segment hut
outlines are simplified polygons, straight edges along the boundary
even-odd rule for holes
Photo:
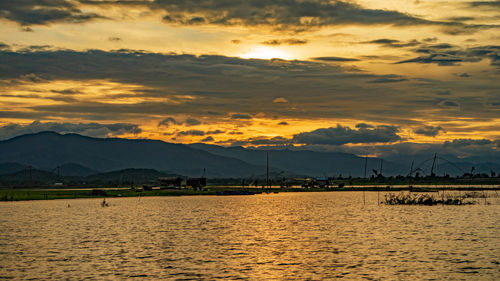
[[[207,181],[205,177],[201,177],[199,178],[188,178],[186,183],[187,187],[191,187],[194,189],[201,189],[207,186]]]
[[[180,177],[162,177],[158,178],[160,189],[179,189],[182,187],[182,183],[183,179]]]
[[[323,188],[328,187],[330,186],[330,182],[328,178],[315,178],[314,182],[314,186],[316,187]]]

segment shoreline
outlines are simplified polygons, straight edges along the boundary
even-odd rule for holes
[[[499,185],[485,187],[469,186],[467,185],[450,187],[445,185],[441,186],[430,185],[428,186],[420,186],[411,188],[407,186],[392,186],[388,188],[384,186],[351,187],[337,188],[281,188],[276,186],[269,189],[245,187],[230,187],[212,186],[208,187],[203,191],[199,191],[191,189],[160,189],[146,190],[126,188],[110,188],[64,189],[0,189],[0,202],[24,201],[45,200],[72,199],[95,198],[145,197],[152,196],[193,196],[216,195],[221,192],[237,192],[246,191],[254,193],[264,193],[269,190],[270,193],[283,192],[325,192],[360,191],[373,191],[396,192],[406,191],[419,192],[457,191],[500,191]]]

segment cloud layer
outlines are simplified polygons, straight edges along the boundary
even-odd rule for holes
[[[65,23],[80,23],[99,18],[105,19],[109,9],[121,10],[124,15],[128,14],[126,9],[142,9],[154,13],[159,13],[163,22],[167,24],[195,26],[200,25],[270,27],[276,30],[293,30],[297,32],[304,31],[314,28],[329,26],[362,25],[415,26],[422,25],[439,26],[449,33],[456,34],[493,27],[482,24],[469,25],[462,22],[456,16],[453,20],[441,21],[431,20],[404,12],[383,8],[367,8],[351,1],[301,0],[214,0],[208,1],[186,0],[136,0],[132,1],[122,0],[46,0],[42,1],[28,0],[2,1],[0,8],[0,17],[16,22],[22,25],[40,25],[60,22]],[[469,3],[470,7],[497,7],[496,2],[478,1]],[[288,44],[302,44],[306,42],[299,41],[282,42]],[[268,41],[272,44],[282,44],[278,41]],[[96,12],[85,12],[91,10]]]
[[[34,0],[15,0],[17,1],[2,0],[0,3],[0,18],[4,18],[13,21],[17,22],[22,25],[43,25],[60,22],[73,23],[79,23],[89,21],[98,18],[106,18],[95,13],[83,12],[78,5],[74,1],[60,0],[46,0],[42,1]]]
[[[255,116],[266,117],[278,116],[282,118],[341,118],[357,120],[364,120],[397,126],[416,125],[415,118],[423,120],[438,118],[443,121],[464,118],[480,119],[484,121],[492,120],[498,116],[497,105],[500,101],[494,93],[494,83],[478,88],[476,82],[467,79],[448,81],[413,79],[399,75],[375,75],[353,69],[346,69],[337,64],[310,61],[248,60],[232,57],[165,54],[129,50],[111,51],[92,50],[81,52],[66,50],[48,50],[28,49],[15,52],[7,50],[0,52],[0,60],[7,63],[0,65],[0,79],[4,90],[0,96],[17,100],[12,106],[6,107],[0,112],[0,118],[15,118],[41,120],[50,116],[113,120],[131,120],[138,117],[155,116],[158,125],[164,127],[183,124],[187,126],[201,125],[200,118],[206,117],[213,121],[219,119],[250,122]],[[59,81],[72,81],[80,83],[115,83],[102,99],[83,99],[88,93],[86,88],[50,88],[52,84]],[[495,48],[474,48],[475,55],[496,59]],[[193,117],[180,119],[175,115],[192,112]],[[130,90],[117,93],[112,87],[119,87]],[[45,93],[40,90],[41,83],[48,87]],[[44,99],[58,102],[39,103]]]
[[[394,142],[402,139],[397,133],[399,132],[399,128],[392,126],[383,126],[371,127],[361,126],[356,129],[352,129],[348,127],[344,127],[338,124],[337,126],[323,129],[318,129],[310,132],[306,132],[295,135],[293,138],[293,143],[312,145],[310,144],[331,145],[339,145],[351,143],[353,144],[362,143]]]

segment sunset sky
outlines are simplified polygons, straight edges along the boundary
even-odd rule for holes
[[[148,138],[180,143],[204,142],[209,144],[254,146],[269,145],[303,147],[309,149],[350,152],[359,155],[382,155],[388,151],[424,150],[433,147],[447,147],[462,156],[498,153],[500,141],[500,1],[374,0],[343,1],[303,0],[148,0],[0,0],[0,139],[7,139],[20,134],[46,130],[100,137]]]

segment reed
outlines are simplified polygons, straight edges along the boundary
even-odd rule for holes
[[[444,196],[440,199],[435,198],[433,195],[427,194],[417,194],[413,193],[407,194],[403,193],[397,194],[390,193],[385,195],[385,199],[383,203],[387,205],[425,205],[429,206],[434,205],[470,205],[476,203],[473,201],[465,200],[460,196],[457,197],[449,195],[445,199]]]

